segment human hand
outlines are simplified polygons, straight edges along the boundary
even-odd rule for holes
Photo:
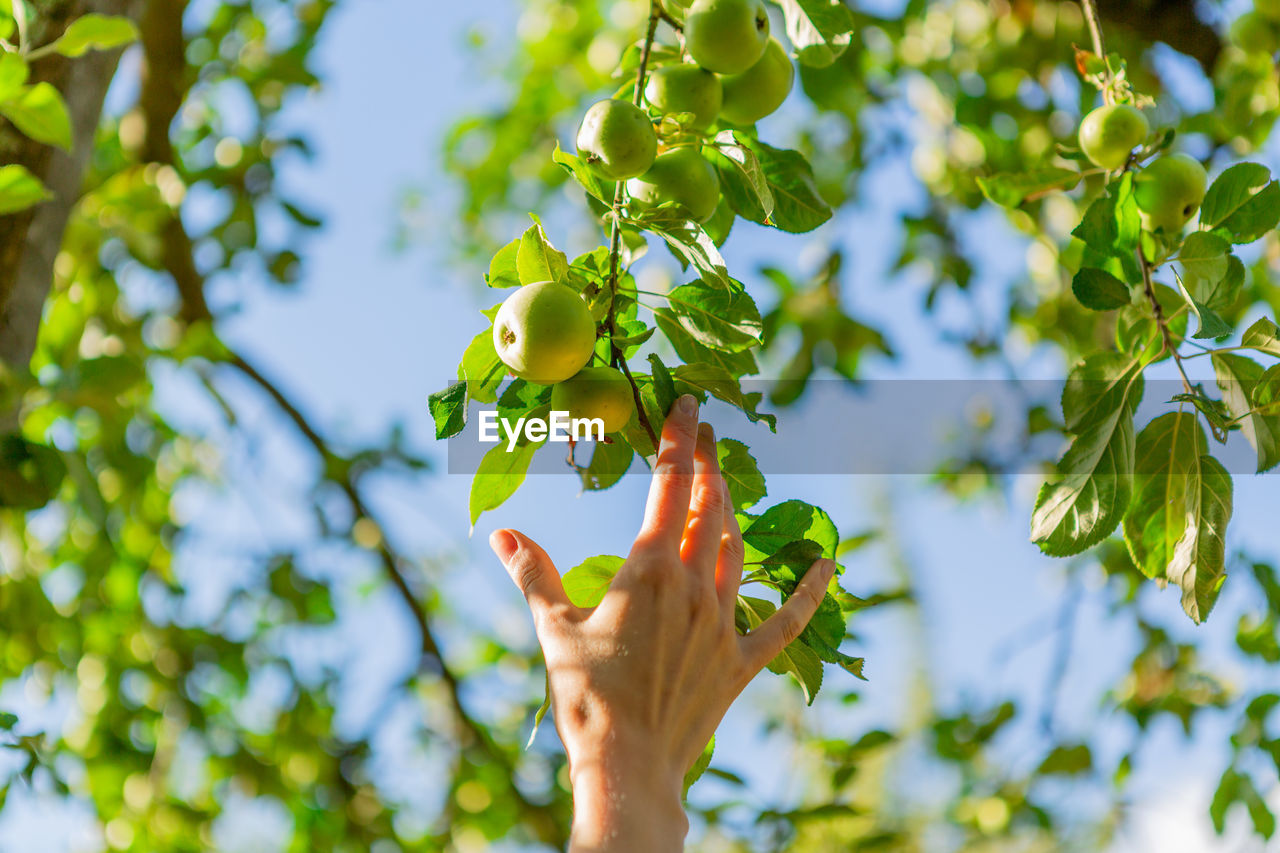
[[[743,545],[726,484],[720,472],[712,427],[698,422],[697,400],[687,395],[678,400],[666,420],[641,530],[603,600],[594,608],[579,608],[569,601],[555,566],[543,549],[518,531],[495,530],[490,544],[527,600],[546,662],[556,726],[567,751],[575,805],[571,851],[679,851],[688,826],[681,802],[683,777],[704,748],[727,709],[757,672],[800,634],[822,600],[836,564],[819,559],[776,613],[746,636],[736,632],[734,613],[743,564]]]

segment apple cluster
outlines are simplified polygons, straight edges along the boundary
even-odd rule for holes
[[[1145,230],[1177,234],[1197,211],[1206,193],[1207,173],[1198,161],[1183,152],[1159,156],[1136,173],[1134,179],[1134,196]],[[1133,150],[1149,137],[1150,129],[1147,119],[1138,108],[1129,104],[1108,104],[1092,110],[1081,122],[1078,139],[1082,151],[1094,165],[1109,171],[1125,168],[1130,162]]]
[[[777,110],[792,89],[795,71],[782,45],[770,36],[770,24],[763,0],[695,0],[686,9],[673,3],[671,9],[683,17],[684,51],[676,61],[654,68],[643,90],[644,107],[617,98],[599,101],[587,110],[577,134],[577,151],[589,170],[609,182],[626,181],[624,202],[633,214],[665,204],[699,224],[711,218],[720,201],[720,185],[715,169],[702,153],[703,140],[716,125],[748,126]],[[545,281],[524,285],[505,300],[494,318],[493,341],[499,358],[514,375],[536,384],[553,386],[551,401],[553,411],[568,411],[574,418],[602,418],[606,434],[622,430],[637,413],[630,381],[613,366],[590,366],[597,337],[596,323],[580,293],[560,282]],[[660,139],[654,123],[669,119],[680,131]]]
[[[702,140],[714,125],[748,126],[777,110],[793,87],[795,70],[783,46],[770,36],[770,24],[763,0],[695,0],[686,10],[672,3],[672,9],[683,16],[684,52],[678,61],[653,69],[643,91],[643,107],[618,98],[601,101],[588,108],[577,134],[577,153],[594,173],[606,181],[626,181],[626,195],[633,213],[668,203],[695,222],[706,222],[719,204],[720,188],[715,169],[701,154]],[[682,132],[660,143],[653,121],[671,118]]]
[[[1280,48],[1280,0],[1254,0],[1253,9],[1242,14],[1232,23],[1228,33],[1230,41],[1246,53],[1273,56]]]

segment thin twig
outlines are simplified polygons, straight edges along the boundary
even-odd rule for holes
[[[640,390],[626,362],[625,355],[612,339],[618,332],[615,307],[616,301],[621,243],[621,209],[623,202],[624,185],[620,180],[616,186],[611,211],[610,256],[608,323],[611,338],[611,350],[614,363],[623,372],[631,387],[639,421],[656,451],[660,440],[647,415]],[[633,102],[637,107],[641,106],[648,63],[658,23],[665,13],[658,0],[651,0],[647,29],[641,52],[633,94]]]
[[[1185,392],[1194,394],[1194,389],[1182,362],[1182,356],[1174,342],[1162,307],[1155,291],[1151,275],[1151,266],[1139,241],[1137,253],[1140,264],[1145,294],[1152,308],[1155,320],[1159,328],[1162,338],[1164,350],[1170,353],[1181,376]]]

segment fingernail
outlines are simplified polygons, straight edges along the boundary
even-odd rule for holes
[[[708,423],[704,422],[699,425],[699,439],[713,445],[715,444],[715,436],[713,427]]]
[[[493,531],[489,538],[490,547],[505,565],[519,548],[518,543],[512,532],[503,529]]]
[[[698,404],[697,400],[693,395],[685,394],[678,399],[676,404],[680,412],[686,416],[692,416],[696,414],[698,409]]]

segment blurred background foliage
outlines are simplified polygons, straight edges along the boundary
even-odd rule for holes
[[[124,12],[139,21],[142,42],[126,51],[105,106],[70,97],[75,116],[97,124],[74,203],[45,266],[51,283],[30,365],[8,361],[0,391],[0,424],[19,425],[0,445],[0,739],[6,812],[47,796],[90,816],[86,849],[476,850],[562,848],[571,804],[561,755],[549,734],[523,749],[541,686],[536,645],[468,619],[445,580],[467,569],[453,553],[402,546],[377,494],[390,479],[412,488],[436,475],[396,424],[362,440],[332,433],[221,332],[256,286],[297,287],[324,216],[277,181],[279,169],[312,155],[309,132],[285,119],[289,106],[324,81],[312,58],[334,4],[326,1],[47,0],[27,7],[51,26],[88,11]],[[1247,589],[1196,633],[1166,629],[1174,600],[1149,596],[1121,546],[1113,542],[1062,565],[1059,609],[1008,618],[1055,645],[1044,687],[993,700],[984,690],[943,701],[934,690],[928,647],[901,649],[891,662],[904,696],[891,727],[849,716],[877,685],[840,684],[808,711],[794,691],[753,695],[761,764],[786,761],[798,785],[785,796],[767,797],[718,759],[691,796],[695,847],[707,850],[1097,850],[1123,844],[1132,816],[1128,779],[1147,759],[1146,738],[1166,722],[1216,738],[1207,821],[1220,831],[1237,815],[1258,844],[1272,835],[1280,739],[1273,724],[1280,580],[1263,555],[1236,554],[1230,583]],[[778,403],[800,401],[809,375],[893,376],[888,332],[854,303],[915,281],[921,334],[932,334],[957,373],[993,377],[1053,371],[1113,339],[1112,317],[1082,310],[1070,294],[1071,230],[1094,188],[1047,196],[1009,212],[984,202],[974,179],[1050,161],[1096,98],[1074,72],[1071,45],[1088,43],[1079,6],[1065,1],[855,3],[853,44],[828,68],[801,67],[801,88],[773,125],[813,162],[823,194],[840,212],[804,249],[761,260],[760,275],[739,274],[770,312],[762,374],[787,380]],[[441,152],[449,179],[405,191],[398,241],[450,246],[451,279],[480,285],[483,263],[533,208],[565,232],[596,227],[549,151],[572,130],[583,105],[609,90],[619,54],[639,36],[647,9],[639,0],[522,0],[506,16],[477,23],[467,47],[495,95],[451,125]],[[1218,167],[1248,153],[1268,163],[1280,96],[1273,59],[1244,53],[1219,38],[1239,9],[1219,2],[1103,0],[1109,48],[1127,57],[1134,87],[1156,98],[1153,123],[1177,127],[1182,148]],[[224,461],[247,444],[251,459],[282,457],[309,523],[260,547],[196,532],[203,502],[237,482]],[[352,724],[342,710],[351,676],[333,645],[350,642],[342,598],[387,593],[407,617],[411,667]],[[1123,675],[1090,698],[1086,724],[1063,727],[1053,711],[1074,650],[1072,625],[1085,593],[1137,640],[1116,650]],[[889,566],[883,585],[857,594],[927,635],[922,584],[887,499],[849,547]],[[945,500],[1008,504],[1020,461],[993,452],[977,426],[966,448],[931,479]],[[1248,256],[1249,276],[1229,323],[1260,307],[1280,313],[1273,275],[1280,246],[1274,233]],[[49,235],[31,213],[0,217],[0,273],[9,284]],[[866,234],[892,234],[893,276],[875,284],[858,278]],[[240,568],[226,596],[200,593],[210,554],[233,554]],[[0,124],[0,153],[37,170],[70,166],[28,148]],[[155,388],[179,375],[184,405],[210,416],[188,421],[162,415]],[[271,846],[237,846],[226,817],[281,826]],[[1024,435],[1061,435],[1052,401],[1028,402]],[[356,581],[316,568],[315,554],[359,559]],[[33,72],[65,87],[71,62],[47,60]],[[432,85],[414,81],[406,97],[429,109]],[[870,208],[889,231],[863,231]],[[48,838],[21,849],[68,849]]]

